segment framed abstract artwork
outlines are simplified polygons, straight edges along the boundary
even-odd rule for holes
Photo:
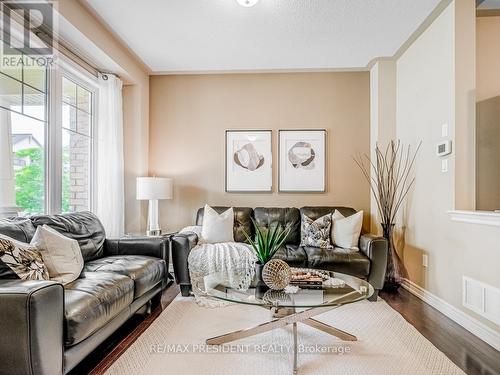
[[[272,192],[272,130],[227,130],[225,136],[226,136],[225,163],[225,192]]]
[[[279,130],[279,174],[278,183],[280,192],[326,192],[326,130]]]

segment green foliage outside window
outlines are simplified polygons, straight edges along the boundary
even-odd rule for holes
[[[16,206],[23,208],[26,213],[44,213],[44,170],[43,149],[39,148],[30,148],[17,151],[15,154],[17,159],[23,159],[27,161],[27,165],[20,169],[15,171],[16,189]]]
[[[44,162],[44,150],[41,148],[30,148],[17,151],[15,154],[16,159],[27,160],[26,166],[15,171],[16,193],[16,205],[22,208],[26,213],[31,214],[42,213],[45,211],[44,206],[45,189]],[[69,212],[70,190],[70,173],[63,173],[62,180],[62,212]],[[67,165],[69,160],[69,150],[63,150],[63,165]]]

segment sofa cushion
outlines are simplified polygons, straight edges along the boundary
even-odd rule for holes
[[[304,246],[303,249],[307,256],[308,263],[308,267],[319,269],[323,269],[331,271],[335,271],[363,278],[369,275],[370,269],[370,260],[361,252],[349,249],[338,248],[330,249],[323,249],[315,247]]]
[[[14,217],[12,218],[0,219],[0,234],[7,236],[19,241],[26,243],[30,242],[36,230],[35,226],[33,224],[30,219],[19,217]]]
[[[111,272],[126,276],[132,279],[135,285],[134,290],[134,298],[138,298],[151,289],[160,282],[166,278],[166,265],[164,260],[148,256],[130,255],[121,255],[119,256],[110,256],[87,262],[84,267],[84,272]]]
[[[88,337],[101,328],[131,304],[134,297],[134,283],[131,278],[116,273],[94,272],[82,272],[80,278],[64,286],[65,310],[65,335],[64,340],[65,346],[71,346],[80,342]]]
[[[252,220],[253,216],[253,209],[246,207],[233,207],[234,215],[234,224],[233,233],[235,242],[246,242],[246,238],[243,232],[244,231],[253,239],[254,232]],[[196,225],[202,225],[203,222],[204,208],[200,208],[197,212]],[[232,207],[215,206],[211,206],[215,211],[220,214],[226,211]]]
[[[303,248],[296,245],[285,245],[280,248],[273,257],[278,259],[283,260],[291,266],[296,267],[307,267],[307,260],[306,255]]]
[[[290,226],[291,230],[283,244],[300,245],[301,226],[300,228],[301,222],[300,211],[296,208],[278,208],[258,207],[254,209],[255,220],[259,228],[264,228],[268,229],[271,226],[280,225],[284,228]]]
[[[97,216],[90,212],[76,212],[59,215],[38,215],[30,217],[35,227],[37,227],[45,224],[67,237],[77,240],[81,249],[83,259],[86,261],[99,258],[103,256],[103,246],[105,239],[105,231],[100,221]]]

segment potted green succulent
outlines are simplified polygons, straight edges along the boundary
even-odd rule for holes
[[[252,247],[255,252],[257,257],[256,268],[256,279],[258,282],[262,281],[262,270],[265,264],[270,260],[271,260],[276,253],[283,244],[291,230],[290,225],[283,229],[281,225],[274,225],[267,228],[260,228],[254,220],[252,220],[256,233],[254,241],[245,231],[243,232],[248,242]]]

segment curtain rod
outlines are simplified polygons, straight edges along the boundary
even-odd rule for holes
[[[55,33],[54,30],[47,30],[46,26],[42,24],[37,28],[38,30],[35,34],[41,41],[47,44],[51,44],[53,48],[83,68],[96,77],[102,74],[103,79],[107,80],[107,75],[116,75],[114,73],[103,71],[88,61],[88,59],[82,56],[72,48],[68,47],[69,43],[66,43],[61,36]],[[15,19],[15,21],[24,26],[24,21],[26,20],[30,21],[27,17],[25,12],[22,13],[26,16],[22,16],[17,12],[10,12],[10,16]],[[12,10],[12,9],[9,5],[4,3],[3,6]],[[6,34],[11,38],[11,32],[7,29]],[[51,33],[53,37],[49,37]]]
[[[65,56],[70,59],[93,75],[97,77],[102,76],[104,80],[108,79],[107,75],[112,75],[117,76],[115,73],[104,71],[91,64],[85,57],[83,57],[74,50],[68,47],[66,43],[58,36],[57,39],[57,45],[56,49]]]

